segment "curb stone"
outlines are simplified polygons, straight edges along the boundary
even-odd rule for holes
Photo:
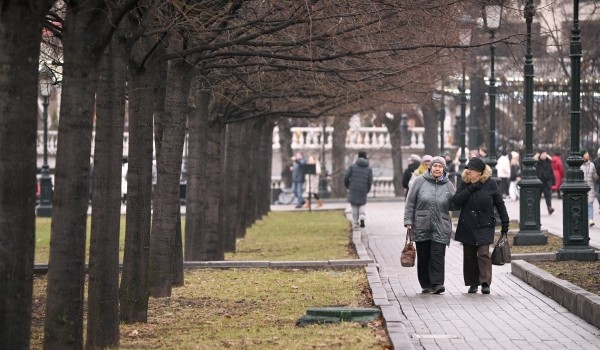
[[[512,274],[529,284],[545,295],[551,298],[574,314],[580,317],[596,327],[600,327],[600,296],[589,292],[569,282],[556,277],[523,260],[513,260],[511,263]]]

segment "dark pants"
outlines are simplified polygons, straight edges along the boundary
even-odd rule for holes
[[[489,245],[472,246],[474,245],[463,244],[463,273],[465,285],[470,286],[480,285],[484,282],[491,286],[492,274],[492,269],[491,256],[489,250]]]
[[[430,288],[435,285],[443,285],[445,277],[445,258],[446,246],[447,245],[429,240],[428,241],[416,242],[417,256],[417,270],[419,282],[422,288]]]
[[[546,184],[543,184],[541,189],[540,198],[541,200],[541,193],[544,196],[547,208],[550,209],[552,206],[551,200],[552,198],[552,192],[551,187]]]

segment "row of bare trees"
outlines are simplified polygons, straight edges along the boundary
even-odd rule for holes
[[[115,347],[119,342],[119,322],[147,322],[149,297],[169,297],[173,287],[184,284],[183,260],[223,260],[225,251],[234,251],[236,238],[243,237],[246,228],[269,211],[273,125],[288,118],[316,118],[333,115],[348,116],[359,111],[392,109],[406,99],[414,102],[430,95],[432,86],[453,64],[458,20],[471,1],[369,1],[347,0],[310,1],[172,0],[43,0],[27,2],[8,0],[0,4],[0,224],[0,349],[25,349],[29,347],[35,238],[36,118],[39,58],[55,70],[62,88],[54,192],[44,340],[44,349],[83,349],[86,232],[92,131],[95,127],[94,176],[88,277],[89,281],[86,348]],[[121,279],[119,284],[120,167],[124,119],[127,110],[130,131],[125,250]],[[179,184],[186,127],[189,133],[189,150],[185,229],[182,233],[179,200]],[[151,181],[153,153],[157,163],[157,184],[153,193]],[[57,51],[39,50],[41,42]]]

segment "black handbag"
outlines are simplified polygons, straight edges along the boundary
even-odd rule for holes
[[[511,256],[508,238],[506,233],[502,233],[498,239],[497,243],[496,243],[491,256],[492,264],[495,265],[503,265],[511,261]]]

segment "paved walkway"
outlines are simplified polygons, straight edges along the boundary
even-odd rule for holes
[[[511,274],[511,265],[493,266],[493,278],[490,295],[468,294],[462,275],[462,245],[453,240],[446,255],[445,293],[440,295],[421,294],[415,267],[407,268],[400,267],[399,256],[405,240],[405,231],[403,224],[404,202],[370,202],[367,206],[366,226],[362,231],[362,241],[369,255],[376,263],[366,268],[375,301],[381,308],[395,349],[600,349],[600,330],[571,313],[562,306]],[[549,217],[544,206],[541,214],[542,230],[546,229],[555,234],[562,235],[562,209],[560,200],[554,200],[555,213]],[[519,219],[519,202],[506,202],[511,219]],[[600,246],[600,229],[595,227],[590,230],[591,245]],[[600,224],[600,214],[595,220]]]

